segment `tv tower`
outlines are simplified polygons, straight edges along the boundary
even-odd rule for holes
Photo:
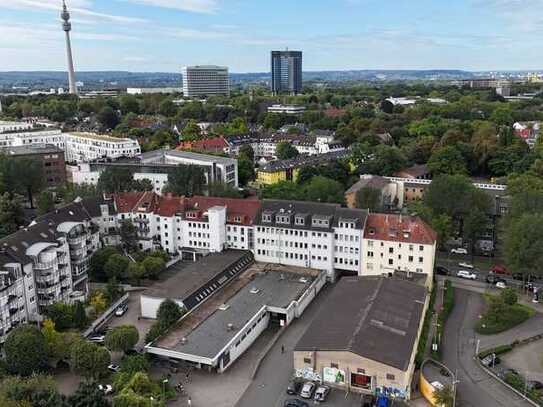
[[[63,0],[63,8],[61,14],[61,19],[63,20],[62,27],[66,37],[67,56],[68,64],[69,93],[73,94],[77,94],[77,89],[75,80],[75,76],[71,46],[70,33],[71,29],[70,16],[66,5],[65,0]]]

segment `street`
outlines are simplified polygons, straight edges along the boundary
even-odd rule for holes
[[[474,324],[484,307],[484,301],[481,295],[461,289],[455,289],[455,307],[446,324],[443,345],[443,361],[453,372],[457,372],[459,382],[457,403],[457,407],[527,407],[532,406],[484,372],[476,363],[474,358],[477,339],[477,335],[474,330]],[[520,333],[516,331],[508,334],[510,338],[502,337],[503,343],[511,343]],[[526,330],[532,330],[531,325]]]

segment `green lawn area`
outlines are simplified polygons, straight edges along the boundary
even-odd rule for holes
[[[522,304],[518,304],[511,305],[506,305],[498,312],[493,312],[490,306],[482,317],[478,322],[475,329],[479,334],[490,335],[500,333],[510,329],[526,321],[535,314],[535,310]],[[489,304],[493,296],[486,294],[485,298]]]

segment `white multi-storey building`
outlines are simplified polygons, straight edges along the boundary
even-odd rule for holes
[[[120,162],[104,162],[100,161],[89,163],[82,163],[70,169],[73,184],[87,184],[96,185],[101,174],[106,168],[115,167],[127,168],[131,170],[135,180],[149,179],[154,186],[153,191],[160,195],[169,178],[169,174],[180,165],[192,165],[202,168],[207,183],[222,183],[235,188],[238,186],[238,167],[237,160],[231,158],[173,150],[157,150],[142,154],[137,159]]]
[[[110,136],[90,133],[65,133],[65,158],[67,162],[86,162],[101,158],[135,157],[141,154],[141,149],[138,141],[127,138],[118,138]]]
[[[65,142],[64,135],[60,129],[46,129],[36,128],[38,129],[27,128],[27,129],[8,132],[0,133],[0,147],[13,147],[18,146],[41,145],[54,145],[59,148],[64,150],[65,146]]]
[[[187,66],[182,68],[183,92],[184,96],[189,98],[215,96],[230,96],[230,87],[228,69],[227,67],[223,67],[210,65],[204,65],[202,66]]]
[[[0,121],[0,133],[17,132],[32,129],[33,125],[34,124],[26,122],[6,121]]]
[[[57,302],[71,303],[85,300],[88,290],[88,265],[91,257],[100,245],[98,227],[94,225],[90,214],[82,203],[74,203],[38,218],[28,226],[0,240],[0,344],[5,339],[5,335],[19,323],[38,320],[47,307]]]
[[[437,237],[435,232],[425,223],[418,218],[409,216],[382,214],[372,214],[368,217],[362,243],[363,260],[364,262],[363,275],[384,275],[400,271],[410,275],[418,275],[423,274],[427,275],[427,283],[431,285],[432,271],[434,267]]]

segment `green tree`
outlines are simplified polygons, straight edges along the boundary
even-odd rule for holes
[[[74,319],[74,326],[79,329],[82,329],[86,327],[88,322],[88,319],[86,314],[85,307],[83,303],[79,301],[78,300],[75,304],[74,316],[73,321]]]
[[[191,165],[179,165],[168,175],[168,182],[162,192],[171,193],[178,196],[189,196],[200,195],[203,193],[206,181],[202,168]]]
[[[10,376],[0,381],[0,405],[3,407],[28,407],[32,406],[49,407],[70,407],[63,396],[58,393],[54,379],[52,377],[39,374],[28,377]],[[6,399],[7,403],[4,402]]]
[[[109,279],[112,278],[120,279],[122,276],[126,275],[130,260],[126,257],[119,254],[114,254],[108,259],[104,267],[104,270]]]
[[[339,182],[322,176],[318,176],[311,179],[311,181],[304,187],[304,191],[303,193],[305,200],[315,202],[344,203],[344,186]]]
[[[88,379],[98,379],[106,374],[107,374],[107,368],[111,361],[110,354],[106,349],[88,341],[80,341],[72,346],[71,353],[71,367],[76,373]]]
[[[104,106],[99,112],[97,116],[98,121],[107,129],[114,129],[119,123],[119,118],[117,114],[113,108],[109,106]]]
[[[254,162],[245,157],[238,158],[238,183],[242,186],[246,186],[250,181],[255,179],[255,171],[254,166]]]
[[[285,141],[284,141],[277,143],[276,150],[276,155],[279,160],[284,160],[294,158],[298,156],[299,154],[298,150],[289,142]]]
[[[139,114],[141,111],[141,107],[137,97],[136,97],[132,95],[125,95],[121,97],[120,98],[120,109],[123,115],[127,115],[131,113],[135,114]]]
[[[457,174],[468,174],[466,161],[461,152],[455,147],[449,146],[439,148],[433,152],[427,164],[429,169],[434,176],[444,174],[452,175]]]
[[[75,393],[68,398],[68,404],[73,407],[110,407],[111,405],[109,401],[106,398],[103,392],[100,390],[95,382],[81,382],[78,388]]]
[[[464,216],[464,237],[470,241],[471,249],[472,256],[473,256],[475,243],[483,234],[486,230],[488,226],[489,221],[486,213],[476,207]]]
[[[296,183],[289,181],[281,181],[281,182],[274,184],[266,186],[261,190],[261,197],[264,199],[295,200],[304,200],[303,193],[300,188]]]
[[[148,256],[143,260],[142,265],[145,270],[146,277],[153,279],[157,279],[160,274],[166,269],[166,262],[161,258],[152,256]]]
[[[67,330],[73,327],[74,323],[75,307],[69,304],[59,302],[51,305],[46,308],[45,314],[50,320],[54,322],[55,326],[58,330],[63,331]]]
[[[26,376],[43,371],[46,366],[47,360],[47,345],[44,337],[40,330],[35,327],[28,325],[20,325],[9,333],[4,344],[4,348],[5,360],[7,368],[10,372],[17,375]]]
[[[111,246],[107,246],[96,251],[90,259],[89,270],[92,280],[97,281],[107,281],[107,275],[104,268],[106,263],[111,256],[115,254],[120,254],[117,248]]]
[[[119,231],[120,237],[124,248],[129,252],[135,252],[138,248],[138,237],[137,230],[132,221],[127,219],[121,221]]]
[[[185,141],[193,141],[200,140],[202,137],[200,128],[195,120],[189,120],[185,127],[183,128],[182,133],[182,140]]]
[[[127,356],[123,358],[120,365],[122,373],[127,373],[131,376],[138,372],[147,372],[150,368],[150,364],[147,358],[143,355],[137,354],[139,355],[133,355]]]
[[[208,184],[208,196],[216,197],[233,198],[242,198],[242,195],[238,189],[231,186],[222,182],[216,182]]]
[[[47,352],[47,358],[54,364],[59,361],[65,359],[67,355],[66,352],[66,345],[62,334],[57,331],[55,327],[55,323],[51,319],[47,319],[43,322],[41,331],[45,339]]]
[[[504,249],[506,262],[509,268],[525,275],[541,275],[541,264],[543,264],[543,214],[528,214],[520,215],[519,218],[511,220],[505,231],[505,240]]]
[[[109,350],[121,352],[125,352],[134,348],[139,340],[139,334],[137,328],[131,325],[122,325],[114,328],[106,334],[105,341],[105,345]]]
[[[501,290],[500,296],[503,302],[507,305],[512,306],[518,303],[518,295],[516,291],[512,288],[507,288],[502,291]]]
[[[177,106],[175,105],[171,99],[165,99],[159,104],[159,108],[158,110],[160,114],[170,118],[175,116],[177,114],[178,110]]]
[[[239,148],[238,159],[246,159],[254,163],[255,155],[254,150],[250,144],[244,144]]]
[[[132,190],[133,182],[133,175],[131,170],[127,168],[106,168],[100,175],[97,186],[98,191],[107,193],[111,193],[128,192]]]
[[[182,310],[177,303],[170,299],[166,299],[161,303],[157,312],[157,320],[162,324],[166,326],[170,326],[181,318],[183,314]]]
[[[454,391],[450,385],[446,385],[439,389],[434,390],[433,395],[436,404],[442,407],[453,407],[454,401]]]
[[[130,262],[130,263],[127,269],[127,274],[129,279],[136,284],[139,284],[141,281],[145,276],[145,269],[141,263]]]
[[[38,213],[39,215],[43,215],[54,210],[55,206],[55,201],[52,193],[48,191],[42,191],[38,197],[37,201],[38,209]]]
[[[406,166],[407,162],[405,156],[401,150],[394,146],[380,145],[374,148],[369,160],[362,165],[362,171],[372,174],[387,176],[393,175],[393,174]]]
[[[21,197],[17,195],[12,195],[7,192],[0,196],[0,237],[4,237],[17,231],[20,226],[24,225],[24,211]]]
[[[356,207],[362,209],[368,209],[372,212],[376,212],[381,210],[381,192],[379,189],[367,186],[365,186],[359,190],[356,194]]]

